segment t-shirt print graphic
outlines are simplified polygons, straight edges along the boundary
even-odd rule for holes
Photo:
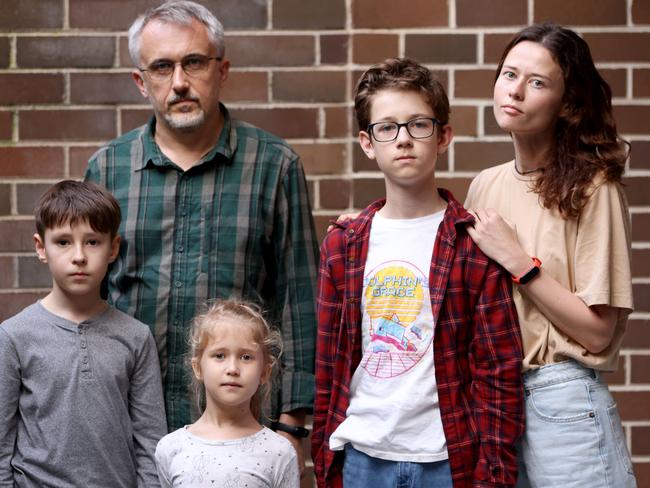
[[[367,343],[361,365],[370,375],[379,378],[392,378],[403,374],[418,364],[431,345],[433,332],[429,294],[428,278],[413,264],[402,261],[388,261],[380,264],[367,275],[364,286],[365,302],[365,311],[370,320],[367,331]]]

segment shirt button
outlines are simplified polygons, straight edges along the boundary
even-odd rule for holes
[[[86,342],[84,341],[81,342],[81,347],[84,348],[86,348]]]
[[[347,230],[347,232],[349,235],[353,235],[355,231],[353,231],[355,230],[351,228]]]
[[[179,244],[176,248],[177,252],[178,252],[182,253],[184,250],[184,246],[180,245]]]
[[[184,284],[180,281],[175,281],[174,285],[178,288],[182,287],[182,284]]]
[[[88,357],[84,357],[82,360],[82,361],[84,364],[88,363]]]

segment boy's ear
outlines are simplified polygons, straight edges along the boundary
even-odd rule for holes
[[[369,159],[374,160],[375,156],[374,148],[372,144],[371,136],[368,132],[364,131],[359,131],[359,142],[362,149]]]
[[[201,372],[200,365],[197,358],[192,358],[191,362],[191,366],[195,376],[197,380],[202,381],[202,376]]]
[[[45,247],[43,241],[41,237],[37,232],[33,236],[34,241],[35,245],[35,249],[37,253],[39,260],[44,263],[47,263],[47,258],[45,252]]]
[[[448,124],[443,126],[438,126],[438,147],[437,151],[438,155],[444,154],[448,148],[452,141],[453,137],[453,128]]]
[[[110,263],[114,262],[117,257],[119,253],[119,251],[121,239],[120,235],[116,235],[113,239],[111,243],[111,252],[109,256],[109,263]]]

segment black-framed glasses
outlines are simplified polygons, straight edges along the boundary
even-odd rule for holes
[[[157,60],[152,63],[146,68],[138,68],[142,72],[148,72],[150,77],[156,81],[168,81],[174,72],[177,64],[179,64],[185,73],[189,76],[200,76],[207,71],[211,60],[221,61],[223,57],[212,57],[199,54],[191,54],[184,57],[178,62],[170,60],[164,59]]]
[[[415,139],[422,139],[427,138],[433,135],[436,124],[440,123],[438,119],[434,118],[415,118],[404,123],[388,122],[379,122],[368,125],[367,132],[372,135],[377,142],[391,142],[397,138],[401,128],[405,127],[409,135]]]

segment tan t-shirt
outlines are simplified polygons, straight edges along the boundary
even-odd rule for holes
[[[601,353],[593,354],[571,339],[545,317],[530,299],[521,293],[517,285],[512,288],[521,327],[524,349],[523,369],[526,370],[572,358],[589,367],[601,370],[615,370],[627,318],[633,307],[630,267],[630,246],[629,213],[625,196],[619,184],[611,183],[596,184],[592,194],[578,219],[563,220],[557,210],[543,209],[537,194],[532,191],[530,181],[534,176],[517,175],[513,161],[483,171],[472,181],[465,204],[466,208],[493,208],[516,226],[519,240],[525,251],[541,260],[543,270],[565,287],[573,292],[589,306],[602,304],[621,308],[612,343]]]

